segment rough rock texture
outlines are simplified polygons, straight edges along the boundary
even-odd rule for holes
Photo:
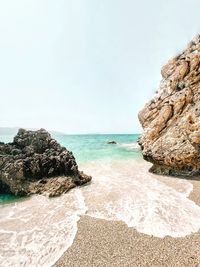
[[[144,133],[139,141],[143,153],[144,159],[153,163],[152,172],[163,174],[178,175],[188,175],[186,176],[200,175],[200,34],[193,39],[184,52],[169,61],[161,70],[162,78],[159,91],[151,101],[147,104],[139,114],[139,119],[144,129]]]
[[[42,193],[46,193],[50,196],[57,196],[68,191],[70,189],[78,185],[84,184],[90,181],[92,178],[79,171],[73,154],[66,149],[58,144],[56,140],[52,139],[49,133],[43,129],[36,131],[27,131],[23,129],[20,129],[14,139],[13,143],[3,144],[5,143],[0,143],[0,193],[12,193],[15,195],[27,195],[35,193],[41,194]]]

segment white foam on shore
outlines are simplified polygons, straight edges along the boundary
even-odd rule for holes
[[[77,222],[82,214],[86,213],[86,209],[83,197],[79,189],[77,189],[66,194],[58,198],[50,199],[44,196],[35,196],[23,202],[18,202],[14,205],[6,205],[0,209],[0,260],[1,266],[8,267],[16,267],[20,266],[27,267],[48,267],[53,265],[68,248],[73,243],[77,230]]]
[[[8,267],[29,266],[48,267],[53,265],[58,259],[72,244],[77,231],[77,223],[81,215],[86,214],[93,217],[109,220],[117,220],[124,221],[129,227],[133,227],[139,232],[158,237],[163,237],[167,235],[174,237],[182,237],[198,231],[200,227],[200,207],[187,198],[192,189],[192,185],[189,181],[180,179],[153,175],[148,172],[149,164],[147,163],[134,160],[114,161],[101,160],[93,162],[87,163],[79,167],[87,173],[92,175],[93,179],[90,185],[72,190],[68,193],[60,197],[51,199],[44,196],[34,196],[22,202],[0,206],[0,262],[2,266]]]
[[[88,208],[87,214],[96,218],[100,218],[108,220],[120,220],[125,222],[129,227],[133,227],[140,232],[158,237],[163,237],[168,235],[174,237],[182,237],[198,231],[200,228],[200,207],[187,198],[193,187],[189,181],[175,178],[158,176],[148,173],[149,164],[130,161],[124,162],[115,162],[105,163],[95,162],[91,163],[87,166],[82,166],[85,172],[93,175],[95,178],[90,186],[83,188],[82,192],[85,198],[86,205]]]

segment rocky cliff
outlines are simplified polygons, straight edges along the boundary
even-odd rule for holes
[[[161,70],[162,80],[158,92],[152,100],[146,104],[142,111],[139,112],[139,120],[142,125],[144,132],[139,141],[144,158],[153,164],[151,171],[159,174],[182,175],[187,176],[200,175],[200,35],[193,39],[186,49],[182,53],[170,60]]]
[[[43,129],[36,131],[27,131],[23,129],[20,129],[14,138],[13,143],[5,144],[0,142],[0,193],[11,193],[15,195],[29,195],[35,193],[42,194],[40,193],[45,193],[51,196],[57,196],[68,191],[70,189],[76,186],[84,184],[90,181],[92,178],[79,171],[73,153],[68,151],[65,147],[61,147],[56,140],[52,139],[49,133]]]

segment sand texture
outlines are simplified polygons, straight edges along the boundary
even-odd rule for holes
[[[57,262],[53,267],[116,267],[143,266],[162,267],[166,266],[193,267],[200,267],[200,231],[182,238],[173,238],[171,237],[159,238],[143,234],[138,232],[132,228],[128,228],[126,224],[122,222],[100,220],[87,216],[82,216],[78,224],[78,231],[75,239],[72,245]],[[191,180],[194,186],[193,192],[191,193],[190,198],[200,206],[200,180]]]

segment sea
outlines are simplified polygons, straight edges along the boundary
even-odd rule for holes
[[[200,207],[188,198],[193,189],[193,184],[189,180],[151,174],[148,170],[152,165],[144,160],[137,142],[139,134],[110,134],[66,135],[57,133],[52,135],[55,139],[69,150],[73,152],[80,169],[93,178],[90,184],[73,189],[68,193],[56,198],[51,198],[41,195],[36,195],[29,197],[21,198],[10,195],[0,195],[0,266],[47,267],[52,266],[67,249],[72,245],[77,232],[77,224],[81,217],[85,215],[100,219],[119,221],[123,221],[127,226],[135,229],[141,233],[162,238],[166,236],[177,237],[183,237],[198,231],[200,227]],[[14,136],[5,134],[0,135],[0,141],[11,142]],[[117,144],[108,144],[107,141],[115,141]]]

